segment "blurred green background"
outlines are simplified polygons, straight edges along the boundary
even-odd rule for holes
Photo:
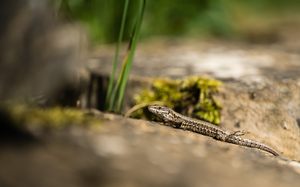
[[[299,21],[300,0],[242,0],[184,0],[159,0],[161,1],[148,0],[144,19],[141,34],[142,39],[157,36],[177,37],[182,36],[207,38],[214,37],[219,37],[227,39],[245,39],[262,35],[266,38],[282,26],[283,22],[291,23]],[[124,0],[60,0],[60,8],[66,17],[73,20],[80,20],[88,29],[93,41],[109,43],[116,41],[118,35],[123,8]],[[129,37],[136,15],[135,12],[141,0],[131,0],[129,8],[129,16],[125,33],[125,39]]]

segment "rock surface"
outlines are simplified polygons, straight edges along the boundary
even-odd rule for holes
[[[209,42],[181,41],[165,41],[163,42],[159,41],[146,43],[142,44],[137,53],[136,61],[133,66],[132,74],[145,82],[143,77],[166,77],[181,78],[191,75],[210,75],[224,81],[224,85],[218,98],[223,105],[222,122],[222,126],[232,130],[245,130],[250,132],[247,136],[261,141],[277,149],[290,159],[300,160],[300,130],[299,126],[300,112],[299,94],[300,88],[300,55],[286,45],[275,44],[271,45],[248,45],[240,43]],[[97,59],[90,62],[91,67],[97,70],[97,64],[102,66],[101,73],[109,72],[111,55],[107,51],[102,49],[98,54]],[[133,95],[136,90],[129,88],[129,92]]]
[[[99,113],[92,113],[102,122],[100,126],[83,128],[73,127],[60,130],[42,132],[32,129],[28,131],[36,138],[30,141],[25,140],[20,142],[5,141],[0,151],[0,187],[10,187],[29,186],[33,187],[48,186],[82,187],[89,186],[214,186],[232,187],[237,186],[251,187],[256,186],[264,186],[295,187],[300,185],[300,162],[299,97],[300,86],[299,81],[299,65],[300,55],[293,52],[283,51],[274,46],[268,50],[265,46],[243,46],[235,45],[205,44],[168,43],[159,46],[144,44],[139,49],[133,71],[135,77],[143,76],[155,77],[159,76],[174,77],[178,78],[192,74],[196,75],[209,74],[224,81],[222,89],[216,97],[223,104],[222,117],[222,127],[232,130],[245,130],[249,132],[245,137],[262,142],[279,151],[284,158],[276,157],[262,151],[224,143],[201,135],[160,125],[158,123],[129,119],[114,115]],[[101,74],[109,72],[111,56],[103,49],[103,54],[97,55],[90,63],[90,69],[101,67]],[[134,88],[131,92],[138,89]]]
[[[213,139],[193,133],[160,125],[156,123],[140,120],[126,119],[119,116],[101,113],[96,116],[103,121],[100,127],[88,128],[78,128],[74,127],[63,130],[39,134],[37,141],[20,144],[11,144],[2,147],[0,155],[1,166],[0,171],[0,185],[6,187],[29,186],[33,187],[44,186],[48,187],[57,186],[73,187],[80,186],[207,186],[243,186],[247,187],[258,186],[297,186],[300,182],[300,163],[293,161],[287,161],[274,157],[267,153],[249,148],[245,148],[217,141]]]

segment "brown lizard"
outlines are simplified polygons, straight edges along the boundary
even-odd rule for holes
[[[166,125],[185,130],[191,131],[207,136],[211,137],[217,140],[225,142],[243,146],[248,147],[260,149],[270,153],[276,156],[280,156],[277,152],[268,146],[264,144],[248,139],[243,138],[239,137],[244,134],[240,131],[232,132],[227,131],[208,122],[191,118],[180,114],[169,108],[164,106],[154,105],[150,105],[152,106],[148,106],[148,110],[156,116],[165,122]]]

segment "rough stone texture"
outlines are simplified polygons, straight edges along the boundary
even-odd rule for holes
[[[224,143],[193,133],[160,125],[156,123],[139,120],[125,119],[119,116],[101,114],[96,114],[102,121],[102,125],[95,128],[83,129],[75,127],[50,133],[37,133],[37,140],[21,144],[11,143],[2,147],[0,155],[0,185],[4,187],[11,187],[26,186],[37,187],[44,186],[48,187],[59,186],[71,187],[84,186],[178,186],[241,186],[249,187],[256,186],[298,186],[300,182],[300,163],[291,161],[284,161],[265,152]]]
[[[224,85],[217,97],[223,105],[222,118],[222,127],[234,130],[245,130],[249,132],[245,137],[262,142],[279,151],[286,160],[275,158],[260,151],[219,142],[207,137],[154,124],[146,124],[142,121],[128,121],[124,119],[117,120],[116,124],[109,122],[109,128],[103,128],[106,136],[97,136],[93,142],[97,145],[94,149],[98,155],[105,156],[112,160],[107,169],[116,180],[108,180],[107,185],[150,186],[299,186],[300,137],[299,119],[299,91],[300,55],[295,53],[295,49],[287,49],[279,45],[253,45],[217,43],[200,43],[192,42],[158,43],[142,44],[137,53],[137,57],[132,71],[133,79],[137,78],[148,85],[149,81],[143,77],[165,77],[182,78],[188,75],[199,75],[208,74],[224,81]],[[100,74],[110,71],[111,54],[106,49],[101,49],[90,63],[91,70],[95,71],[100,64]],[[110,128],[119,129],[115,135],[109,136]],[[133,86],[128,90],[131,95],[137,89]]]
[[[20,187],[26,186],[37,187],[44,186],[48,187],[59,186],[69,187],[118,186],[219,186],[227,187],[242,186],[248,187],[259,186],[283,186],[295,187],[300,185],[300,139],[299,124],[299,90],[300,86],[298,74],[299,66],[297,62],[300,58],[298,54],[282,51],[275,47],[268,49],[264,46],[223,45],[217,44],[199,44],[193,45],[181,43],[154,44],[149,50],[146,44],[140,48],[137,54],[137,61],[134,66],[133,73],[136,78],[141,75],[175,77],[182,77],[193,74],[199,75],[208,74],[222,79],[225,83],[219,95],[215,96],[223,103],[223,114],[222,127],[234,130],[245,130],[250,133],[244,136],[257,140],[269,145],[280,152],[285,159],[274,157],[267,153],[257,150],[224,143],[205,136],[160,125],[156,123],[129,119],[114,115],[98,113],[94,114],[102,121],[102,126],[91,128],[84,128],[74,127],[58,131],[41,131],[34,129],[28,130],[35,138],[28,142],[26,136],[16,142],[9,140],[1,141],[0,158],[0,187]],[[95,56],[94,60],[90,62],[90,69],[100,67],[101,72],[108,73],[110,55],[103,48],[101,56]]]
[[[300,88],[298,84],[298,80],[291,79],[287,80],[278,80],[264,79],[265,85],[260,86],[253,84],[251,85],[239,82],[226,84],[225,88],[221,94],[223,106],[223,122],[224,127],[234,129],[241,129],[250,132],[248,136],[259,140],[266,143],[280,152],[285,156],[291,159],[300,161],[300,129],[297,121],[299,118],[299,94]]]
[[[148,76],[153,78],[158,77],[164,77],[183,78],[190,75],[209,75],[225,82],[219,95],[217,97],[223,105],[222,118],[222,126],[232,130],[245,130],[249,132],[245,137],[259,140],[269,145],[279,151],[285,156],[291,159],[300,160],[300,130],[299,126],[300,112],[299,94],[300,88],[300,55],[293,50],[283,45],[278,44],[268,45],[248,45],[240,43],[208,42],[182,41],[172,42],[165,41],[144,43],[140,46],[132,72],[134,79],[141,77]],[[102,72],[109,71],[110,65],[109,61],[110,56],[105,49],[103,53],[98,53],[98,64],[103,67]],[[128,90],[131,96],[137,89],[132,86]],[[97,62],[95,57],[91,63],[91,67],[96,67]],[[150,82],[142,79],[145,83]]]

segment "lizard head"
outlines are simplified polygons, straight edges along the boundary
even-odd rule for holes
[[[173,120],[176,120],[175,116],[175,112],[171,109],[167,107],[163,106],[155,105],[150,105],[152,106],[148,106],[148,110],[156,116],[161,119],[165,122],[176,122]]]

